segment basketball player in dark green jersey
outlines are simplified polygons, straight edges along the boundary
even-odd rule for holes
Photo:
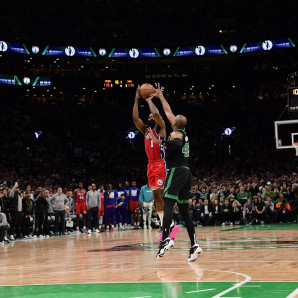
[[[189,156],[189,141],[185,131],[185,127],[187,123],[186,117],[182,115],[175,116],[163,95],[163,90],[158,83],[156,87],[155,97],[159,98],[161,102],[166,115],[171,124],[173,130],[168,140],[158,140],[154,135],[152,131],[150,131],[152,142],[166,146],[166,154],[167,176],[164,189],[164,212],[162,241],[160,242],[159,251],[156,257],[158,258],[163,257],[164,253],[174,245],[174,241],[169,237],[170,229],[173,217],[173,209],[176,202],[178,203],[179,210],[186,225],[187,231],[190,237],[191,245],[188,261],[191,262],[196,260],[202,252],[202,250],[196,241],[194,224],[188,212],[189,206],[190,192],[192,177],[189,166],[188,158]]]

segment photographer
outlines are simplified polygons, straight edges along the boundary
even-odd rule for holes
[[[255,220],[255,208],[254,204],[253,204],[251,199],[249,199],[248,198],[247,203],[244,204],[243,213],[243,219],[244,223],[249,224],[251,225]],[[253,197],[256,198],[256,196]]]
[[[291,207],[289,203],[287,203],[286,199],[282,199],[282,201],[277,203],[276,205],[277,213],[277,219],[280,223],[289,222],[291,221]]]

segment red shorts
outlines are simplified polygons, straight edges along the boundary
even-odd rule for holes
[[[77,215],[82,214],[86,214],[86,205],[85,200],[79,200],[81,201],[77,201],[76,204],[76,213]]]
[[[140,203],[137,201],[130,200],[129,202],[130,210],[131,212],[135,212],[137,208],[137,205]]]
[[[164,160],[160,159],[162,160],[153,161],[149,161],[147,170],[147,174],[149,185],[150,188],[155,187],[159,188],[163,188],[166,176],[166,169]]]

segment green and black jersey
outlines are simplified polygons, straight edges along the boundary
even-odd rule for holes
[[[168,148],[167,147],[165,156],[166,160],[166,164],[167,168],[181,167],[184,166],[189,167],[189,162],[188,160],[190,152],[189,146],[189,142],[188,137],[184,129],[177,129],[176,133],[177,132],[179,133],[183,136],[182,143],[183,141],[182,149],[176,150],[178,149],[174,149]],[[169,138],[170,140],[170,135]]]

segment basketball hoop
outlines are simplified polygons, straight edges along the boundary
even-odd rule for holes
[[[298,156],[298,142],[295,142],[291,145],[293,145],[296,151],[296,156]]]

